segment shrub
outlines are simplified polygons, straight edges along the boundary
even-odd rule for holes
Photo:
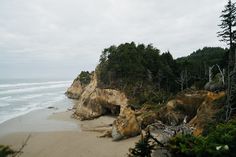
[[[226,156],[231,157],[236,156],[236,120],[234,120],[227,123],[221,123],[211,130],[209,128],[209,133],[207,136],[203,137],[204,136],[195,137],[192,135],[178,135],[170,140],[168,146],[168,147],[172,153],[176,156],[197,157],[203,157],[208,156],[219,157]]]
[[[149,131],[147,131],[145,137],[141,136],[141,139],[135,144],[135,148],[133,148],[129,149],[130,154],[129,152],[128,156],[131,157],[151,157],[151,154],[155,147],[155,145],[154,141],[157,142],[159,142],[153,137],[152,136]]]
[[[79,80],[81,83],[81,84],[85,86],[86,85],[90,83],[91,79],[90,73],[87,71],[82,71],[79,75]]]
[[[6,157],[10,155],[15,154],[15,150],[14,152],[9,146],[0,145],[0,157]]]

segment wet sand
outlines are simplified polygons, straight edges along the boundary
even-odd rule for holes
[[[129,148],[134,146],[135,142],[139,140],[139,137],[135,137],[117,142],[113,142],[111,138],[99,138],[102,134],[101,131],[108,128],[115,118],[106,116],[94,120],[88,121],[82,121],[76,120],[71,118],[72,111],[58,112],[52,110],[46,109],[32,112],[26,115],[18,117],[14,119],[7,121],[0,125],[0,144],[9,145],[15,150],[19,150],[19,149],[27,138],[29,135],[30,137],[25,148],[24,146],[22,157],[91,157],[118,157],[127,156],[128,150]]]

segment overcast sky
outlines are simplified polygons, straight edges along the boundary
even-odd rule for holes
[[[194,51],[205,46],[220,46],[225,47],[224,43],[219,42],[216,33],[219,29],[218,24],[220,23],[219,16],[227,0],[0,0],[0,78],[67,78],[72,79],[82,70],[93,70],[98,63],[100,53],[105,48],[111,45],[134,41],[138,43],[152,44],[163,52],[169,50],[175,58],[189,54]]]

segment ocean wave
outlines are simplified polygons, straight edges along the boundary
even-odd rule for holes
[[[65,95],[60,95],[58,96],[53,99],[46,102],[41,105],[43,107],[47,107],[51,105],[53,105],[57,102],[64,100],[66,98]]]
[[[12,96],[3,96],[5,97],[1,97],[0,100],[7,100],[12,98]]]
[[[32,111],[37,110],[42,108],[37,107],[39,108],[34,107],[36,108],[32,108],[27,110],[22,110],[21,112],[17,111],[16,111],[13,113],[9,114],[1,115],[0,120],[0,124],[8,120],[15,118],[19,116],[24,115]]]
[[[0,94],[11,94],[15,93],[30,92],[37,91],[45,89],[52,89],[57,88],[68,87],[69,85],[68,83],[64,84],[66,83],[62,84],[60,84],[52,85],[42,86],[32,87],[19,89],[15,89],[0,91]]]
[[[65,93],[64,92],[64,91],[62,92],[55,92],[45,93],[35,94],[31,94],[23,96],[18,96],[13,98],[9,96],[9,98],[7,99],[3,99],[8,102],[20,101],[31,100],[29,99],[39,98],[47,96],[55,96],[61,94]],[[1,97],[0,99],[1,101]]]
[[[32,94],[20,97],[15,100],[26,100],[30,99],[37,98],[47,95],[47,92],[46,94],[42,93],[43,94]]]
[[[7,103],[3,102],[5,103],[1,102],[0,103],[0,107],[5,107],[10,105],[12,104]]]
[[[22,83],[8,84],[0,84],[0,88],[4,88],[15,87],[30,86],[41,85],[45,85],[56,84],[71,83],[71,81],[49,81],[47,82],[42,82],[28,83]]]
[[[59,102],[65,99],[66,97],[62,94],[63,95],[59,95],[50,100],[48,100],[44,102],[31,102],[26,105],[22,106],[16,106],[10,110],[9,114],[5,109],[4,112],[0,111],[0,124],[8,120],[19,116],[24,115],[32,111],[33,111],[46,108],[50,106],[56,106],[57,104],[57,102]],[[7,105],[7,103],[4,104]],[[0,104],[1,106],[1,102]]]

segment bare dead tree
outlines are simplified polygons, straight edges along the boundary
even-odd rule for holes
[[[208,74],[209,78],[209,82],[213,81],[212,80],[212,69],[213,69],[215,65],[214,65],[210,67],[209,68],[209,76]]]
[[[180,85],[181,89],[182,92],[184,89],[184,85],[187,89],[188,85],[188,81],[189,81],[187,69],[186,69],[180,73],[180,77],[176,80],[176,83]]]
[[[224,68],[222,71],[219,65],[217,63],[216,65],[219,71],[221,76],[221,80],[224,86],[225,82],[224,71]]]

